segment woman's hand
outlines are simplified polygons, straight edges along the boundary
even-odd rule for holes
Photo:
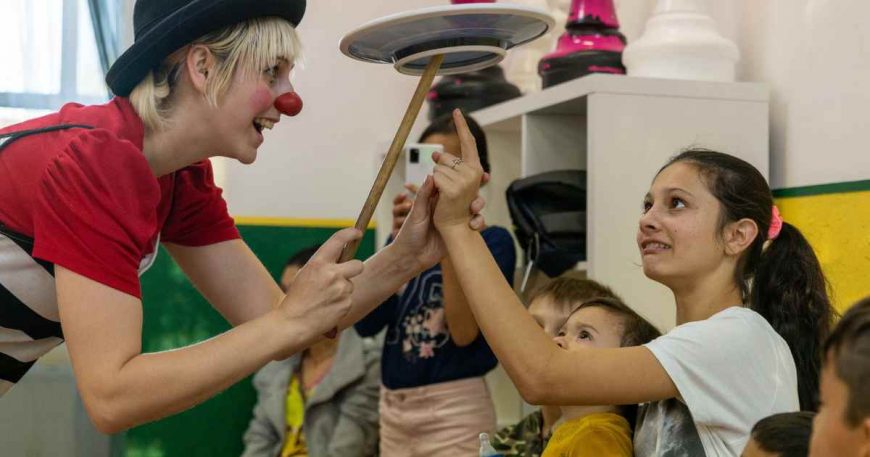
[[[478,193],[481,184],[486,178],[480,162],[475,140],[469,130],[464,118],[459,110],[455,110],[453,114],[461,147],[461,158],[445,153],[435,154],[437,164],[434,171],[434,182],[438,192],[438,198],[433,215],[433,221],[439,232],[454,227],[462,227],[473,226],[472,224],[479,215],[474,211],[476,202],[479,198]]]
[[[336,263],[340,256],[343,248],[346,244],[362,237],[361,232],[353,228],[349,228],[337,232],[329,238],[299,272],[291,288],[279,306],[280,315],[292,322],[304,322],[312,332],[312,336],[323,334],[333,329],[348,312],[351,306],[351,297],[353,290],[351,279],[363,272],[363,263],[358,260],[353,260],[340,264]]]

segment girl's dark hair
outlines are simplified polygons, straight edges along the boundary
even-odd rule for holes
[[[751,437],[761,449],[769,453],[774,453],[781,457],[807,457],[812,428],[814,413],[810,412],[791,412],[772,415],[761,420],[752,428]]]
[[[482,167],[485,172],[490,172],[490,164],[488,158],[488,152],[486,136],[483,130],[477,122],[470,116],[463,112],[466,121],[470,131],[476,142],[479,156]],[[420,136],[418,142],[422,142],[428,137],[435,134],[450,135],[457,135],[452,113],[447,113],[436,118],[425,130]]]
[[[788,344],[797,368],[799,398],[801,410],[816,410],[818,406],[818,395],[823,343],[829,334],[835,313],[828,296],[828,284],[812,248],[797,228],[784,222],[780,234],[766,246],[767,235],[772,219],[773,198],[766,180],[756,168],[747,162],[731,155],[704,149],[690,149],[672,158],[662,170],[677,162],[689,163],[698,169],[703,180],[721,205],[719,227],[720,231],[729,223],[743,219],[752,219],[757,225],[760,232],[742,257],[735,272],[735,281],[740,287],[744,302],[766,319]]]

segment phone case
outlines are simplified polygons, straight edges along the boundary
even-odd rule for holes
[[[443,152],[443,146],[434,144],[422,144],[415,143],[411,144],[407,144],[404,149],[405,163],[405,183],[418,186],[422,185],[428,175],[434,171],[435,164],[431,156],[436,152]]]

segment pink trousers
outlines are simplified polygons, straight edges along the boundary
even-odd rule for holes
[[[471,457],[479,455],[479,433],[484,432],[492,434],[496,425],[494,407],[483,377],[478,377],[413,388],[391,390],[382,386],[380,401],[380,457]]]

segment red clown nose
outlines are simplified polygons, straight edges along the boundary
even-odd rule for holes
[[[277,98],[274,105],[282,114],[289,116],[295,116],[300,113],[303,107],[303,102],[300,96],[295,92],[289,92],[283,94]]]

